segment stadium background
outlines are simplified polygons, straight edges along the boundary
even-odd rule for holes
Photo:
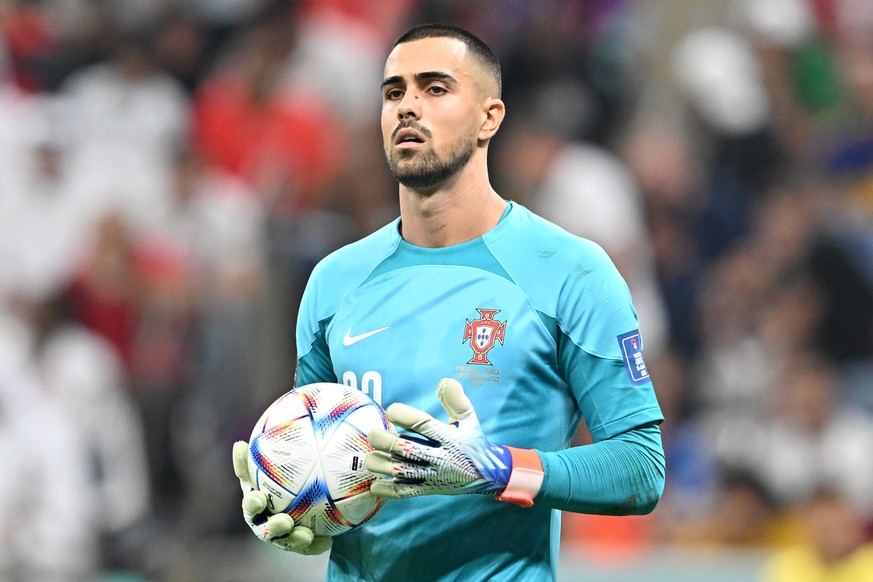
[[[0,580],[319,580],[325,561],[282,554],[253,539],[241,519],[229,451],[267,404],[291,385],[295,305],[312,264],[332,250],[371,231],[396,215],[396,187],[384,168],[378,128],[379,84],[386,46],[409,25],[430,20],[457,23],[480,35],[497,50],[504,67],[508,121],[492,146],[491,173],[499,192],[604,245],[628,280],[640,313],[649,366],[667,419],[662,428],[669,469],[664,499],[651,516],[616,519],[565,515],[561,580],[767,580],[768,566],[794,544],[835,557],[870,539],[873,513],[873,20],[867,0],[389,0],[359,3],[354,0],[0,0],[0,459]]]

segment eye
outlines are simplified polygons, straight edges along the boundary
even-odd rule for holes
[[[448,92],[444,86],[440,85],[432,85],[426,90],[430,93],[434,95],[440,95],[444,94]]]
[[[392,88],[385,91],[384,98],[387,100],[398,100],[403,98],[404,92],[401,88]]]

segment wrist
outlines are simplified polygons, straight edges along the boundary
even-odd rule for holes
[[[505,490],[496,498],[501,501],[512,503],[525,507],[533,507],[534,499],[541,487],[544,476],[544,469],[539,455],[532,449],[521,449],[508,446],[504,448],[510,453],[512,461],[512,468]]]

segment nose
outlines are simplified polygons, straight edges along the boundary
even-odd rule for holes
[[[398,115],[398,119],[402,120],[410,118],[415,119],[420,119],[420,100],[417,94],[412,91],[407,91],[404,95],[397,109]]]

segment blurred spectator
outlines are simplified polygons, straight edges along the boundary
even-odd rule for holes
[[[746,236],[711,266],[702,279],[698,312],[700,319],[700,352],[693,362],[696,390],[694,397],[696,414],[721,460],[731,465],[743,463],[750,451],[756,450],[764,428],[771,421],[765,415],[777,380],[797,349],[815,345],[822,316],[822,299],[812,273],[807,271],[810,249],[820,230],[821,217],[817,197],[789,180],[771,189],[752,207],[755,211]]]
[[[208,30],[215,36],[224,37],[235,34],[249,22],[265,12],[273,5],[293,4],[294,0],[177,0],[174,4],[187,13]],[[127,4],[139,4],[134,1]]]
[[[17,201],[22,185],[29,177],[27,171],[33,167],[32,152],[38,141],[38,135],[45,135],[45,126],[38,98],[23,91],[13,83],[7,60],[2,36],[0,36],[0,162],[4,170],[0,174],[0,204],[4,205]]]
[[[56,49],[59,39],[57,24],[50,12],[37,4],[18,0],[9,0],[0,5],[0,37],[5,38],[8,50],[10,80],[19,88],[31,93],[45,89],[41,73],[40,61]]]
[[[769,560],[764,571],[763,582],[867,582],[873,580],[873,544],[865,536],[864,525],[854,508],[840,493],[827,487],[821,487],[812,492],[802,506],[803,530],[804,536],[802,542],[780,551]]]
[[[198,22],[188,13],[178,8],[165,10],[155,25],[154,56],[156,64],[179,81],[189,94],[196,89],[204,76],[208,74],[214,55],[212,41],[205,26]]]
[[[186,338],[186,346],[179,345],[178,357],[187,362],[176,380],[157,383],[172,390],[175,400],[172,413],[178,426],[168,432],[189,502],[180,510],[193,515],[181,517],[195,519],[201,528],[209,520],[226,529],[230,511],[217,511],[214,501],[222,496],[226,442],[236,429],[240,412],[255,395],[254,385],[256,356],[260,345],[259,322],[262,316],[267,260],[266,212],[263,204],[243,181],[219,169],[205,165],[191,148],[179,153],[174,167],[173,206],[159,229],[148,232],[148,243],[154,262],[176,264],[175,276],[167,269],[167,279],[162,285],[157,274],[147,277],[156,283],[148,286],[146,302],[152,305],[145,317],[155,319],[163,311],[165,321],[178,321],[177,336]],[[198,493],[206,486],[214,493],[206,499]],[[145,368],[159,369],[162,363],[150,360]],[[143,376],[136,373],[135,378],[141,382]]]
[[[289,83],[296,86],[307,86],[333,110],[342,111],[342,121],[345,128],[352,131],[372,122],[374,112],[379,110],[381,99],[376,80],[380,78],[384,61],[384,48],[393,42],[415,3],[411,0],[383,0],[377,3],[352,0],[306,0],[300,2],[296,12],[295,28],[297,46],[288,63]]]
[[[640,119],[629,125],[620,143],[618,152],[638,184],[642,200],[658,287],[663,297],[669,346],[688,358],[696,357],[700,348],[697,296],[705,268],[698,238],[700,216],[706,194],[703,178],[703,163],[695,153],[692,141],[683,127],[679,114],[669,115],[659,111],[643,110]]]
[[[810,251],[810,270],[815,279],[822,302],[822,314],[818,332],[818,344],[827,355],[837,361],[846,364],[873,360],[873,257],[873,230],[868,226],[854,226],[841,222],[835,222],[824,235],[820,237]]]
[[[750,467],[757,473],[779,503],[788,506],[799,503],[810,495],[822,484],[827,484],[845,498],[859,517],[873,520],[873,501],[869,494],[873,489],[873,457],[869,453],[873,448],[873,416],[846,403],[836,371],[831,363],[816,353],[800,351],[793,355],[778,380],[768,423],[761,439],[749,453]]]
[[[188,257],[179,252],[177,248],[154,239],[146,239],[134,248],[134,271],[139,284],[136,308],[136,319],[131,340],[130,383],[145,420],[152,488],[155,494],[157,515],[162,519],[175,518],[184,488],[184,459],[179,454],[174,442],[181,405],[190,389],[195,350],[193,333],[196,310],[195,279]]]
[[[7,464],[0,489],[0,578],[25,581],[87,579],[99,572],[99,553],[98,498],[94,494],[89,451],[84,436],[71,413],[41,385],[38,369],[33,359],[34,334],[25,322],[7,312],[0,314],[0,448]]]
[[[769,123],[771,106],[768,94],[763,84],[760,65],[748,41],[742,36],[726,28],[711,27],[694,30],[686,35],[675,49],[673,64],[679,88],[701,120],[709,129],[722,136],[735,136],[750,135],[762,130]]]
[[[695,128],[705,134],[707,199],[700,216],[699,247],[705,258],[716,258],[748,232],[753,203],[770,187],[784,160],[782,145],[773,133],[771,98],[764,83],[761,65],[749,41],[740,34],[723,27],[707,27],[689,32],[674,49],[672,59],[677,88],[689,106],[689,112],[697,122]]]
[[[76,191],[70,179],[69,159],[48,114],[48,99],[41,97],[29,96],[11,91],[5,95],[11,100],[0,99],[6,106],[0,116],[0,135],[0,163],[3,167],[0,179],[0,295],[18,293],[47,298],[64,287],[81,259],[92,225],[92,213],[85,197]]]
[[[114,43],[109,59],[77,70],[67,78],[60,90],[55,113],[61,138],[68,147],[73,181],[80,190],[88,193],[103,212],[117,212],[134,231],[154,225],[165,213],[170,202],[167,185],[172,154],[182,144],[188,129],[188,102],[183,87],[170,75],[156,68],[152,51],[153,38],[150,32],[122,36]]]
[[[725,468],[720,480],[719,491],[714,505],[704,519],[697,523],[683,523],[673,534],[677,540],[697,545],[701,544],[725,548],[740,548],[773,547],[782,541],[777,518],[778,507],[766,488],[753,474],[741,469]]]
[[[263,203],[253,194],[249,185],[233,175],[204,163],[192,148],[183,148],[176,156],[172,170],[171,193],[172,204],[157,226],[146,232],[144,238],[172,249],[191,270],[197,286],[194,291],[204,304],[241,299],[249,300],[256,295],[265,270],[266,210]]]
[[[212,76],[204,81],[195,94],[192,132],[195,147],[206,162],[245,180],[263,200],[283,216],[297,215],[314,206],[320,188],[325,186],[343,161],[343,150],[335,147],[342,139],[329,103],[315,98],[308,87],[289,85],[286,68],[295,48],[296,40],[290,13],[281,10],[264,16],[260,20],[243,30],[236,45],[225,56]]]
[[[670,478],[665,484],[665,489],[657,511],[652,516],[650,525],[653,542],[673,542],[684,539],[711,515],[721,493],[723,472],[714,448],[707,439],[700,421],[692,408],[694,387],[687,359],[678,352],[666,351],[648,361],[650,373],[656,386],[659,403],[665,416],[661,429],[666,460],[670,469]]]
[[[535,212],[574,234],[593,240],[608,253],[627,282],[639,315],[641,329],[648,353],[653,354],[665,346],[667,335],[665,308],[656,277],[642,199],[633,177],[619,158],[600,146],[571,139],[572,131],[560,126],[562,118],[551,119],[543,110],[534,118],[517,121],[509,127],[499,150],[500,170],[510,191],[506,195],[521,200]],[[569,103],[578,98],[573,92],[562,95]]]
[[[125,366],[129,370],[132,365],[134,337],[139,320],[141,285],[135,263],[134,246],[126,226],[117,214],[108,214],[95,224],[94,238],[70,282],[68,292],[74,317],[87,327],[95,331],[110,342],[120,355]]]
[[[533,87],[549,86],[557,79],[560,85],[567,81],[585,88],[584,100],[554,100],[536,113],[563,116],[569,137],[607,147],[626,122],[624,117],[633,105],[640,80],[638,76],[645,31],[635,28],[635,18],[646,3],[635,0],[547,0],[535,4],[510,1],[483,2],[473,8],[465,2],[448,3],[454,10],[447,10],[444,2],[430,2],[425,5],[435,17],[449,18],[468,26],[475,32],[480,29],[489,33],[484,38],[493,38],[504,69],[504,95],[508,103],[522,104]],[[523,106],[530,111],[530,103]]]
[[[741,461],[753,450],[765,420],[763,415],[772,384],[783,362],[772,359],[767,346],[758,335],[759,298],[767,294],[769,273],[765,264],[759,263],[750,248],[741,248],[715,263],[700,292],[701,300],[701,352],[693,362],[694,384],[697,388],[693,404],[708,441],[722,461],[731,464]]]
[[[118,555],[126,537],[143,524],[150,509],[150,491],[145,451],[145,439],[140,412],[130,396],[123,367],[116,351],[106,340],[73,320],[66,299],[59,295],[34,305],[36,363],[48,397],[54,400],[73,421],[88,454],[89,494],[93,499],[94,514],[91,518],[104,543],[101,558],[104,566],[132,568],[138,564]]]

